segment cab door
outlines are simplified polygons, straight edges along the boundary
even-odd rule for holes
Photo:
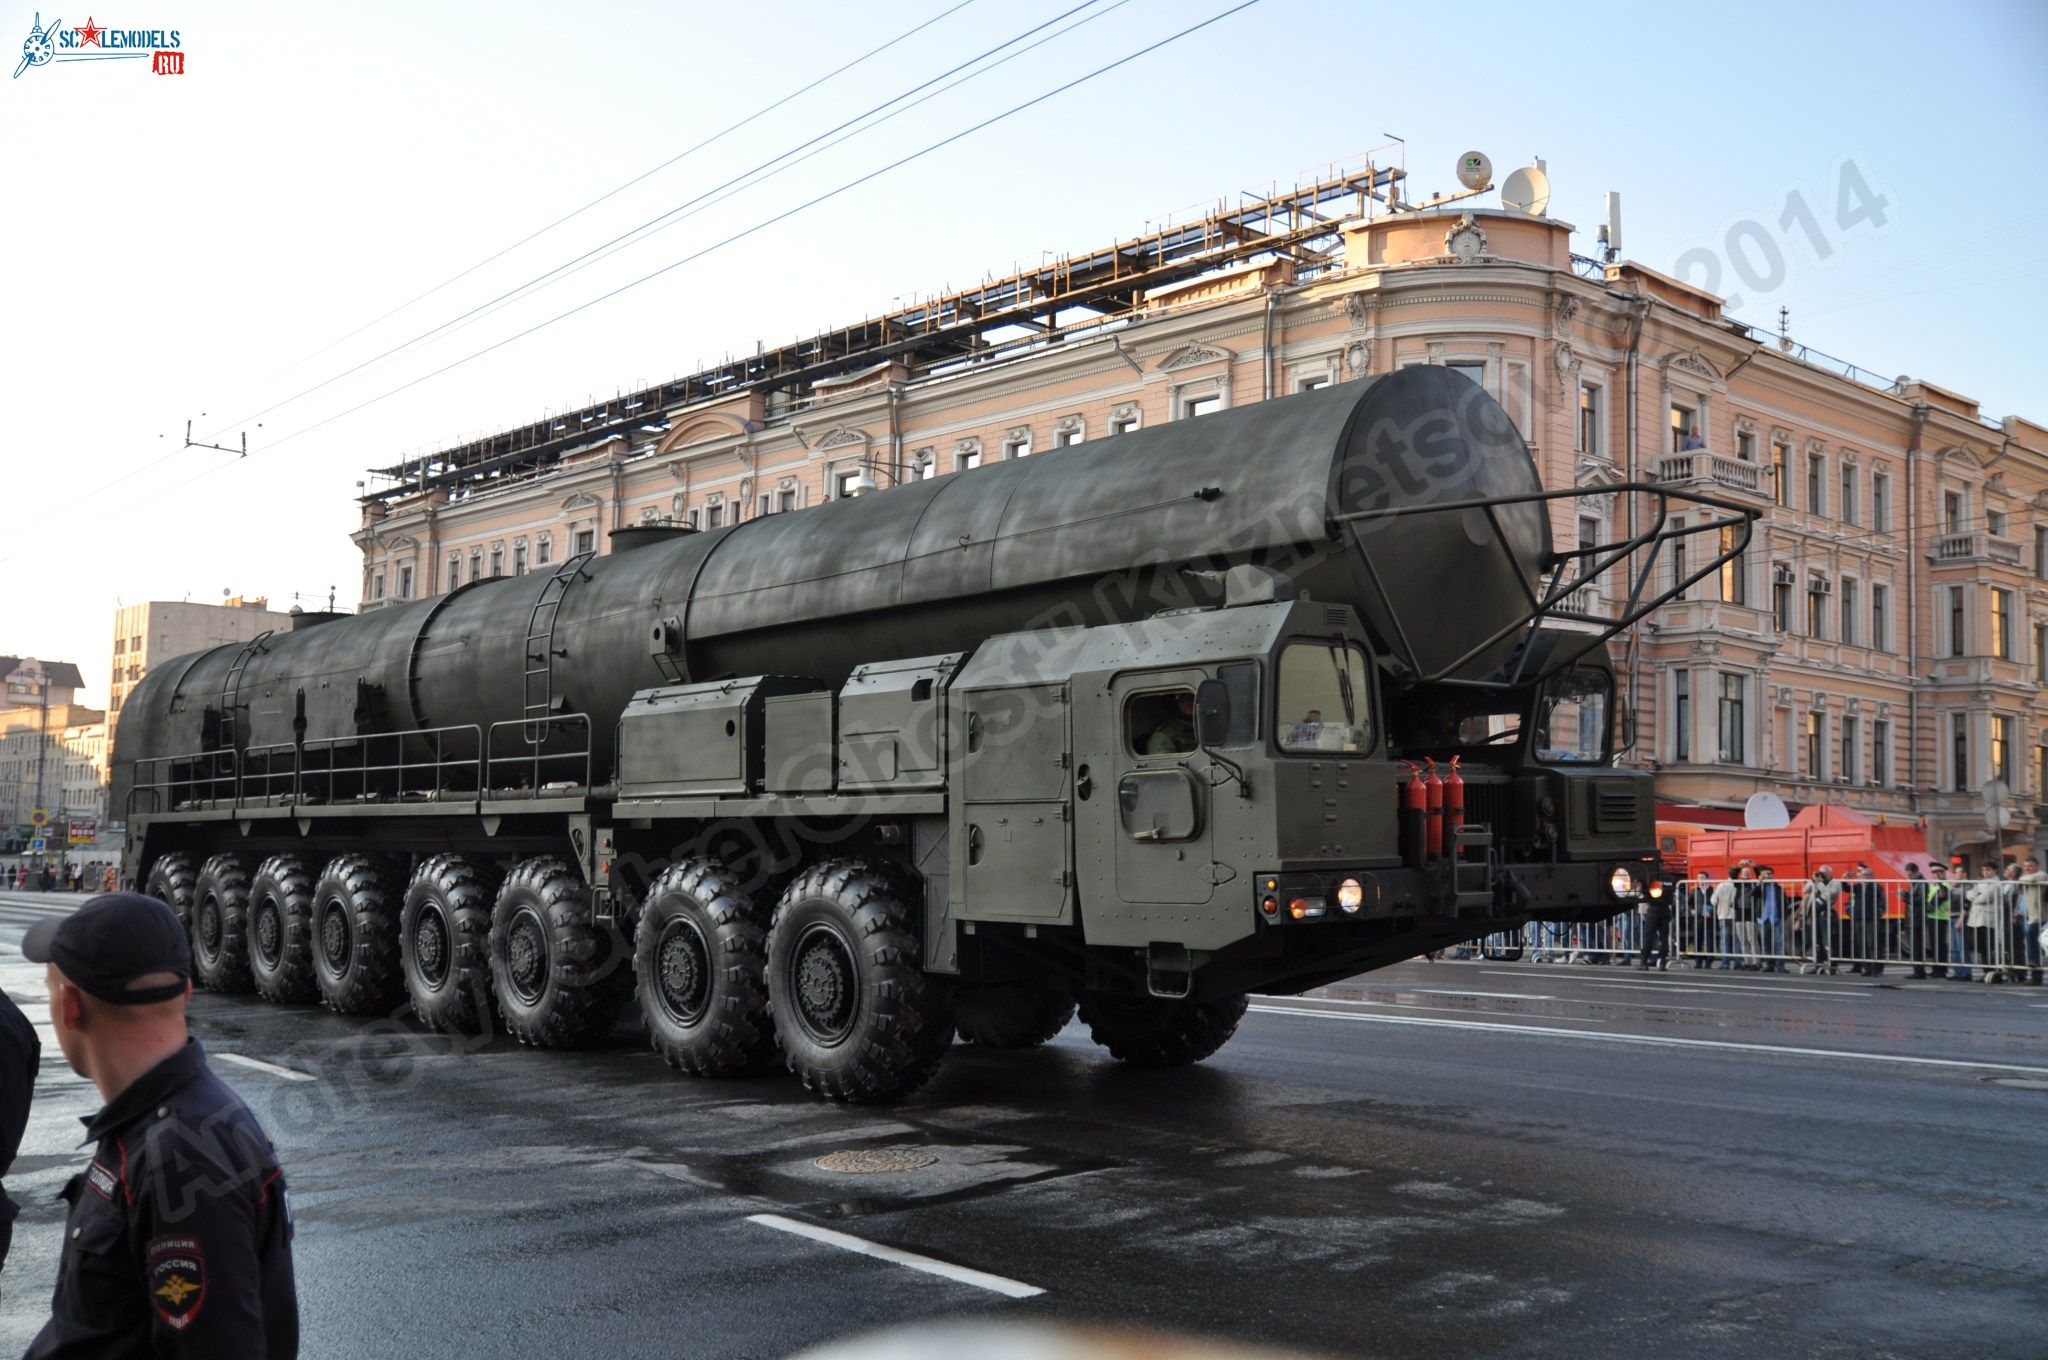
[[[1096,798],[1098,816],[1111,822],[1100,830],[1112,844],[1118,895],[1125,903],[1196,906],[1210,902],[1215,890],[1212,854],[1214,791],[1200,773],[1206,767],[1195,748],[1192,711],[1195,690],[1207,673],[1193,668],[1119,676],[1110,687],[1115,725],[1112,749],[1101,753],[1108,777]]]

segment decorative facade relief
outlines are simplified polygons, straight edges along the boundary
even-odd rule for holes
[[[1357,340],[1347,345],[1343,351],[1342,359],[1345,376],[1354,379],[1367,375],[1372,369],[1373,344],[1372,340]]]
[[[1558,339],[1553,346],[1553,368],[1560,396],[1569,398],[1584,363],[1575,352],[1570,342]]]
[[[1157,366],[1159,371],[1173,371],[1203,365],[1229,361],[1234,356],[1228,351],[1196,341],[1192,341],[1171,352]]]

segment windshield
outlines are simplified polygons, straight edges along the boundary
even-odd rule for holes
[[[1365,753],[1371,750],[1374,743],[1367,662],[1361,649],[1335,641],[1291,643],[1282,652],[1277,671],[1277,736],[1282,750],[1289,752]]]
[[[1608,760],[1610,719],[1613,708],[1613,678],[1607,671],[1574,666],[1546,680],[1539,703],[1536,742],[1537,759],[1557,763],[1602,763]]]

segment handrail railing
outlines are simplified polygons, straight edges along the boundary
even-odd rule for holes
[[[490,789],[515,788],[590,787],[593,753],[590,716],[581,712],[493,722],[486,735],[485,782]],[[546,751],[546,739],[557,727],[572,736],[579,727],[583,736],[580,749]],[[518,728],[517,752],[498,755],[499,732]],[[573,774],[577,772],[580,761],[580,778],[549,779],[545,776],[559,772]],[[501,774],[524,775],[522,780],[501,783]]]
[[[144,799],[156,813],[195,803],[223,804],[229,807],[315,805],[363,799],[397,801],[478,796],[483,786],[489,746],[479,724],[459,724],[410,731],[377,733],[255,746],[242,751],[224,749],[139,758],[124,806],[133,815]],[[588,741],[582,753],[588,784]]]

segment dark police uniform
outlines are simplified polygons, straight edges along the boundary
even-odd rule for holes
[[[88,1356],[110,1360],[159,1356],[292,1357],[298,1353],[298,1322],[291,1249],[293,1226],[284,1180],[268,1138],[244,1103],[208,1069],[201,1045],[190,1040],[182,1050],[154,1066],[85,1124],[97,1147],[91,1164],[61,1191],[70,1205],[51,1318],[23,1358]]]
[[[0,990],[0,1178],[6,1174],[16,1156],[26,1124],[40,1056],[40,1044],[33,1026],[4,992]],[[0,1266],[4,1266],[19,1206],[5,1194],[4,1186],[0,1186]]]

